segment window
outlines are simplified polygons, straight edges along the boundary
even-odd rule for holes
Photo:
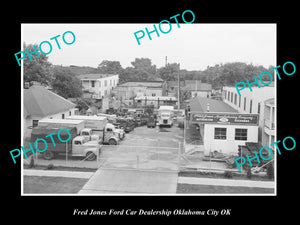
[[[95,81],[91,81],[91,87],[95,87]]]
[[[226,128],[215,128],[214,139],[224,139],[222,140],[226,139]]]
[[[246,109],[246,98],[244,98],[244,112]]]
[[[74,143],[76,145],[81,145],[81,141],[77,140],[75,140]]]
[[[38,120],[32,120],[32,127],[34,127],[38,126]]]
[[[156,93],[152,93],[153,98],[155,95],[156,97]]]
[[[99,81],[99,87],[101,87],[101,81]]]
[[[233,92],[231,92],[231,102],[233,102]]]
[[[71,116],[71,111],[69,111],[69,116]]]
[[[237,94],[235,94],[234,97],[234,103],[236,106],[237,102]]]
[[[62,114],[62,119],[65,119],[65,114]]]
[[[107,84],[107,80],[104,81],[104,85],[106,88]]]
[[[235,140],[242,140],[246,141],[247,139],[247,129],[235,129]]]
[[[252,100],[250,100],[250,108],[249,113],[252,113]]]
[[[239,109],[241,106],[241,96],[239,96]]]
[[[260,103],[258,103],[258,106],[257,113],[260,114]]]
[[[110,87],[112,84],[112,80],[110,80]]]

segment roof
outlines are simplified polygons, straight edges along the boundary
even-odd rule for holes
[[[270,99],[265,100],[265,104],[267,105],[274,106],[274,103],[275,99],[274,98],[270,98]]]
[[[200,97],[195,97],[191,99],[190,103],[191,111],[203,112],[207,112],[207,105],[209,102],[209,112],[239,112],[224,102],[223,101],[215,100],[210,98]]]
[[[168,88],[169,87],[178,87],[178,81],[167,81]],[[185,81],[180,81],[180,85],[181,87],[185,86]]]
[[[202,83],[198,81],[194,81],[194,83],[186,84],[185,90],[186,88],[186,90],[195,91],[211,91],[212,89],[212,85],[207,83]]]
[[[127,82],[120,85],[118,86],[125,87],[153,87],[151,88],[156,87],[161,87],[162,85],[162,83],[161,82],[149,81],[151,82],[147,81],[143,81],[141,82]]]
[[[48,90],[42,86],[34,85],[28,89],[24,89],[24,102],[23,100],[24,108],[24,117],[31,116],[37,116],[44,117],[62,112],[66,111],[75,107],[76,106],[75,104],[60,96]]]
[[[83,79],[95,80],[98,79],[109,77],[117,75],[118,74],[82,74],[77,77],[82,80]]]

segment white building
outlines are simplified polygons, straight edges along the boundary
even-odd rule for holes
[[[264,146],[270,141],[272,137],[268,137],[270,136],[264,132],[265,128],[265,119],[270,118],[269,111],[264,107],[269,107],[269,105],[264,103],[269,99],[275,98],[276,94],[276,90],[273,83],[268,86],[262,86],[260,89],[256,86],[252,86],[252,93],[248,87],[240,91],[241,96],[239,96],[235,87],[223,87],[222,95],[223,101],[235,109],[240,113],[259,114],[259,137],[258,141]],[[272,108],[273,112],[273,119],[275,118],[276,114],[275,106],[273,104]],[[275,128],[275,123],[273,123],[273,131]],[[264,115],[267,113],[269,115]],[[274,135],[273,138],[274,140]]]
[[[264,103],[264,116],[265,116],[264,120],[264,124],[262,136],[262,145],[265,146],[269,146],[275,151],[275,145],[270,146],[270,144],[274,142],[275,142],[275,111],[274,98],[273,98],[266,100]]]
[[[31,135],[32,128],[38,125],[38,121],[45,118],[54,119],[64,119],[68,116],[76,115],[78,109],[75,108],[75,104],[60,96],[48,90],[44,87],[39,85],[35,85],[23,90],[23,137],[28,139]]]
[[[190,101],[191,111],[191,115],[190,124],[198,124],[199,130],[199,134],[203,142],[204,155],[207,156],[216,151],[225,155],[238,154],[238,145],[245,145],[246,142],[258,142],[258,114],[249,114],[239,113],[232,107],[222,101],[215,100],[204,97],[195,97]]]
[[[111,93],[111,92],[117,85],[119,81],[119,75],[115,74],[84,74],[79,76],[80,81],[81,79],[82,89],[85,95],[85,93],[89,93],[91,98],[100,99],[101,99],[105,96]]]

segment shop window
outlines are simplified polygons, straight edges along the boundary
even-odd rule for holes
[[[249,112],[252,113],[252,100],[250,100],[250,108]]]
[[[62,119],[65,119],[65,114],[62,114]]]
[[[244,98],[244,111],[246,111],[246,98]]]
[[[220,139],[225,140],[226,138],[226,128],[215,128],[214,139]]]
[[[235,129],[235,140],[241,140],[246,141],[247,139],[247,129]]]

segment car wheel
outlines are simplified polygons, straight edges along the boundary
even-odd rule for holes
[[[92,152],[90,151],[86,153],[86,157],[87,161],[91,161],[95,160],[97,156]]]
[[[109,145],[117,145],[117,141],[115,139],[111,139],[108,141]]]
[[[47,151],[43,153],[43,158],[47,160],[52,160],[50,159],[54,158],[54,153],[51,151]]]

